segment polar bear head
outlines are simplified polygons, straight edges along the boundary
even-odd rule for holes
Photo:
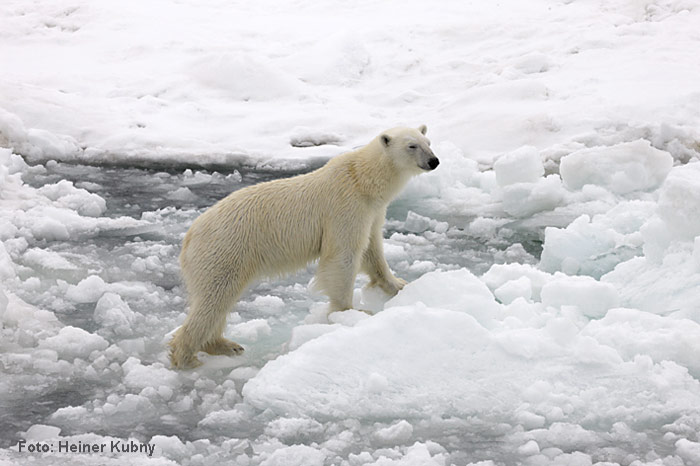
[[[426,171],[434,170],[438,166],[439,161],[430,148],[430,142],[425,136],[427,129],[426,125],[422,125],[418,128],[407,128],[403,127],[395,128],[386,131],[379,136],[380,141],[385,153],[390,157],[397,166],[409,173],[416,174]]]

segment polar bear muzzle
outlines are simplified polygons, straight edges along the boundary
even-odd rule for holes
[[[434,170],[439,164],[439,160],[437,157],[433,156],[428,160],[428,164],[429,170]]]
[[[419,158],[418,165],[421,169],[428,171],[434,170],[439,164],[439,160],[428,147],[419,147],[422,153],[421,153]]]

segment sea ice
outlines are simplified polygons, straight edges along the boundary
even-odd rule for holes
[[[2,464],[190,464],[392,466],[610,465],[689,466],[700,462],[700,346],[700,147],[698,6],[690,0],[579,2],[447,2],[430,9],[422,2],[223,2],[216,0],[94,2],[5,0],[0,8],[3,21],[0,93],[0,457]],[[187,307],[176,261],[183,235],[195,216],[233,189],[310,169],[398,124],[425,125],[441,167],[413,179],[387,213],[385,255],[395,273],[412,281],[392,299],[357,282],[353,310],[326,315],[325,298],[309,294],[306,285],[315,267],[253,285],[230,316],[225,336],[246,342],[244,355],[209,357],[196,371],[172,371],[168,363],[167,335],[182,324]],[[155,446],[156,455],[27,455],[16,448],[19,439],[90,443],[145,441]]]

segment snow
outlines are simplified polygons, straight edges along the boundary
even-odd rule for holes
[[[693,0],[445,2],[434,9],[421,2],[195,1],[104,2],[7,0],[0,7],[0,240],[0,464],[188,464],[393,466],[506,465],[690,466],[700,463],[700,123],[699,6]],[[235,188],[315,168],[329,158],[361,145],[387,127],[425,124],[441,167],[413,179],[388,212],[384,249],[392,269],[410,283],[393,299],[357,281],[353,309],[328,316],[325,298],[308,291],[313,265],[293,276],[256,282],[229,317],[225,334],[246,347],[241,357],[202,356],[203,367],[184,372],[170,369],[167,343],[187,312],[177,258],[184,232],[199,213]],[[85,454],[19,451],[20,440],[37,444],[150,445],[155,454],[111,452]]]

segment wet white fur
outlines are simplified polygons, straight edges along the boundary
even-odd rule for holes
[[[256,278],[273,276],[294,271],[318,259],[315,286],[330,298],[330,312],[351,309],[355,277],[360,270],[370,275],[370,286],[378,286],[390,295],[396,294],[406,283],[392,274],[384,257],[382,232],[387,205],[400,191],[411,176],[425,171],[428,157],[434,158],[425,135],[425,127],[415,128],[397,128],[386,131],[362,148],[333,158],[324,166],[308,174],[262,183],[236,191],[220,201],[195,220],[184,238],[180,261],[190,307],[187,318],[170,343],[172,364],[180,369],[200,365],[195,354],[200,350],[215,354],[238,354],[243,348],[222,336],[227,314],[247,286]]]

